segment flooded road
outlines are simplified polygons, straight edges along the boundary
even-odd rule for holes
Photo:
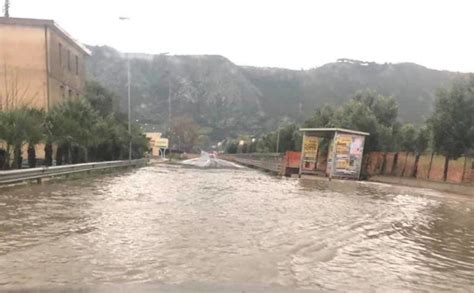
[[[250,169],[215,169],[201,170],[172,165],[159,165],[107,176],[18,187],[13,189],[0,189],[0,289],[42,287],[94,288],[107,285],[141,286],[177,286],[172,288],[206,288],[258,288],[270,291],[284,289],[385,291],[389,290],[474,291],[474,198],[442,194],[434,191],[367,183],[288,179],[275,177]]]

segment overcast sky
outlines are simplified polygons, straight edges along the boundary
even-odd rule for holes
[[[220,54],[241,65],[281,67],[296,69],[317,67],[340,58],[347,58],[380,62],[415,62],[431,68],[474,73],[474,0],[423,1],[343,0],[316,1],[290,0],[285,1],[271,0],[128,0],[11,0],[10,16],[54,19],[68,32],[83,43],[97,45],[109,45],[123,51],[151,53],[190,54]],[[128,22],[118,20],[119,15],[130,17]]]

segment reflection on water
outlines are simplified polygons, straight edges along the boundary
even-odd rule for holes
[[[157,285],[196,284],[210,286],[253,286],[265,288],[296,288],[350,290],[472,290],[474,286],[474,201],[470,198],[378,184],[349,182],[301,180],[272,177],[254,170],[202,170],[163,165],[145,168],[118,175],[0,190],[0,289],[20,287],[97,286],[112,284],[145,284]]]

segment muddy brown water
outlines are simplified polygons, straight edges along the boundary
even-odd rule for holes
[[[159,165],[111,175],[0,189],[0,289],[31,288],[100,288],[121,285],[136,289],[145,286],[178,291],[183,288],[224,291],[234,288],[248,288],[265,291],[302,289],[327,291],[333,289],[337,291],[353,290],[368,291],[404,290],[409,291],[474,291],[474,199],[432,191],[380,184],[279,178],[252,169],[222,170],[202,170],[170,165]]]

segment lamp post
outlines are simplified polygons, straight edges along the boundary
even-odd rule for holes
[[[256,142],[256,138],[252,138],[251,141],[251,142],[248,147],[247,152],[248,153],[252,152],[251,151],[252,145]]]
[[[280,135],[280,126],[277,131],[277,135],[276,146],[276,153],[279,153],[279,149]]]
[[[127,54],[127,84],[128,104],[128,123],[129,143],[129,152],[128,156],[130,162],[132,159],[132,143],[131,122],[131,78],[130,61],[130,57],[128,53]],[[124,21],[130,20],[130,18],[128,17],[119,17],[119,20]]]

